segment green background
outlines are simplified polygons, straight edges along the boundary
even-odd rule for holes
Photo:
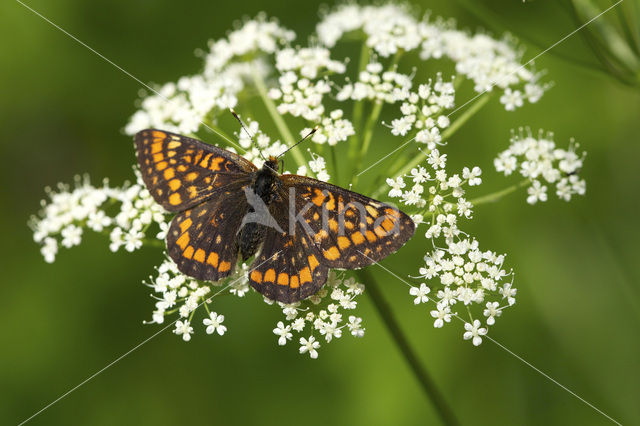
[[[44,262],[25,222],[37,211],[46,185],[72,181],[74,174],[89,172],[96,183],[106,176],[116,185],[132,177],[132,142],[121,131],[134,110],[139,84],[16,2],[7,0],[0,7],[0,159],[2,294],[0,298],[0,425],[19,423],[160,329],[142,325],[153,309],[148,289],[140,284],[159,262],[160,251],[149,248],[133,253],[110,253],[104,237],[86,232],[81,247],[62,251],[53,265]],[[561,147],[573,136],[589,154],[581,173],[587,181],[587,195],[566,203],[551,196],[549,202],[529,207],[522,192],[511,195],[498,204],[479,206],[474,219],[463,228],[478,237],[483,248],[508,253],[508,265],[516,269],[517,306],[504,312],[490,336],[623,424],[640,424],[640,378],[639,225],[640,94],[606,76],[558,58],[559,53],[594,63],[594,57],[578,34],[535,61],[555,86],[537,103],[509,113],[494,99],[454,136],[447,148],[451,166],[480,165],[485,183],[474,195],[482,195],[517,181],[497,176],[491,158],[507,147],[510,129],[524,125],[554,131]],[[303,424],[307,425],[438,424],[438,419],[366,296],[358,304],[367,329],[364,339],[345,337],[322,347],[318,361],[297,354],[297,345],[278,347],[271,330],[281,314],[254,295],[246,299],[220,298],[218,312],[225,314],[229,333],[222,337],[205,336],[200,326],[188,345],[167,330],[32,420],[31,425],[74,424]],[[26,3],[143,81],[160,83],[199,71],[202,62],[192,54],[211,38],[223,37],[236,19],[264,10],[298,33],[301,44],[316,25],[317,2],[223,2],[30,0]],[[372,269],[413,345],[463,424],[610,424],[607,419],[488,340],[477,348],[464,341],[459,323],[436,330],[425,306],[413,306],[405,285],[380,269]],[[575,25],[554,2],[491,2],[497,17],[547,47],[574,29]],[[461,28],[488,27],[453,1],[416,2],[417,9],[456,18]],[[399,255],[384,264],[403,275],[414,274],[427,247],[421,235]],[[524,42],[526,60],[541,50]],[[387,145],[373,149],[386,153]]]

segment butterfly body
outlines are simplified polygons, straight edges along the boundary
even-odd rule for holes
[[[356,269],[376,262],[399,249],[413,234],[415,225],[407,215],[389,205],[333,185],[303,176],[278,173],[278,159],[271,157],[260,168],[234,153],[193,139],[163,131],[150,129],[139,132],[135,137],[136,151],[143,179],[153,198],[166,209],[176,213],[167,235],[168,253],[183,273],[201,280],[216,281],[230,275],[235,269],[239,254],[243,261],[256,256],[248,272],[249,284],[268,298],[285,303],[293,303],[316,293],[326,281],[329,268]]]
[[[252,174],[252,182],[251,189],[255,195],[261,199],[267,207],[274,201],[281,199],[280,192],[282,188],[282,184],[277,174],[278,160],[272,157],[264,163],[263,167]],[[263,220],[255,222],[253,221],[245,223],[240,230],[238,234],[238,243],[241,256],[244,262],[254,255],[262,244],[266,235],[267,227],[261,223],[267,220],[263,218]],[[247,213],[258,214],[253,206],[250,206]]]

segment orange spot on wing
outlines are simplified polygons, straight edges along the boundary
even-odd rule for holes
[[[302,284],[313,281],[312,280],[311,273],[308,267],[304,267],[300,272],[300,280]]]
[[[205,251],[202,249],[197,249],[193,257],[193,259],[201,263],[204,263],[205,259]]]
[[[280,285],[288,285],[289,283],[289,276],[285,273],[281,273],[278,275],[277,284]]]
[[[153,155],[153,161],[157,163],[158,162],[162,161],[164,158],[164,154],[161,152],[160,152]]]
[[[156,170],[161,171],[168,167],[168,163],[165,161],[163,161],[156,164]]]
[[[325,198],[325,197],[321,190],[317,189],[314,190],[314,195],[311,200],[316,206],[321,206]]]
[[[365,207],[368,213],[375,218],[377,218],[379,214],[377,210],[373,206],[369,205],[365,206]]]
[[[256,270],[255,270],[251,272],[250,276],[251,280],[257,283],[262,283],[262,274],[260,271]]]
[[[338,247],[342,250],[346,249],[347,248],[351,245],[351,241],[347,237],[343,236],[339,236],[337,239]]]
[[[363,243],[365,240],[365,239],[364,235],[360,232],[356,232],[351,235],[351,239],[354,243],[355,245],[359,245]]]
[[[206,262],[214,267],[217,267],[219,258],[217,253],[215,252],[211,252],[208,257]]]
[[[168,149],[174,149],[180,146],[181,146],[181,142],[177,141],[172,141],[167,144]]]
[[[335,233],[336,232],[338,232],[338,222],[334,219],[329,219],[328,224],[331,231]]]
[[[309,265],[312,271],[319,265],[319,263],[315,255],[309,255],[308,258]]]
[[[326,204],[326,208],[329,210],[334,210],[336,205],[335,206],[335,201],[334,196],[330,193],[328,193],[329,199],[329,200]]]
[[[175,175],[175,169],[173,168],[168,168],[164,170],[164,177],[167,181],[168,180],[172,179]]]
[[[394,222],[388,218],[384,220],[381,225],[386,231],[390,231],[392,230],[394,226]]]
[[[396,218],[400,217],[400,215],[399,211],[391,208],[386,208],[385,211],[386,215]]]
[[[226,261],[222,261],[219,266],[218,269],[219,272],[224,272],[229,271],[231,266],[230,262]]]
[[[224,158],[220,157],[216,157],[211,160],[211,164],[209,165],[209,169],[213,171],[219,171],[220,169],[220,165],[223,161],[224,163]]]
[[[333,246],[328,249],[323,251],[323,256],[329,260],[335,260],[339,258],[340,257],[340,253],[337,247]]]
[[[189,172],[185,177],[186,180],[190,182],[194,181],[198,176],[198,173],[196,172]]]
[[[163,142],[160,141],[152,143],[151,148],[151,153],[154,154],[155,154],[162,151],[162,143]]]
[[[366,230],[366,237],[369,242],[373,242],[376,241],[377,237],[376,236],[373,232],[368,230],[367,232]]]
[[[188,244],[190,240],[190,238],[188,234],[186,233],[184,233],[177,239],[176,244],[183,250],[184,250]]]
[[[177,205],[181,203],[182,202],[181,197],[179,193],[174,193],[170,195],[169,199],[169,203],[173,205]]]
[[[152,132],[152,136],[155,138],[158,138],[163,139],[168,135],[164,132],[155,130]]]
[[[382,227],[379,226],[374,229],[375,234],[379,236],[380,237],[382,237],[388,234],[387,233]]]
[[[171,179],[173,180],[169,181],[169,186],[172,191],[176,191],[181,185],[181,181],[178,179]],[[171,169],[166,169],[169,170],[173,170]]]
[[[300,283],[299,284],[299,279],[297,275],[295,275],[290,277],[290,287],[293,288],[298,288]]]
[[[267,282],[275,282],[275,270],[273,269],[269,269],[265,272],[264,277],[264,281]]]
[[[193,246],[189,246],[184,250],[183,255],[184,257],[190,259],[192,258],[194,252],[194,248]]]
[[[187,218],[187,219],[180,223],[179,226],[181,230],[182,234],[183,233],[192,225],[192,220],[189,218]]]

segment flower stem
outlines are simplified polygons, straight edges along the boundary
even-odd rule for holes
[[[459,424],[452,410],[449,406],[432,378],[424,367],[402,331],[393,314],[388,303],[383,296],[373,275],[367,269],[363,269],[356,272],[360,279],[365,283],[367,295],[369,294],[374,305],[399,349],[428,398],[430,399],[440,418],[443,424],[448,425],[457,425]]]
[[[489,203],[497,201],[503,197],[530,183],[530,179],[525,179],[518,183],[501,190],[470,200],[469,201],[475,206],[486,203]]]
[[[266,85],[263,78],[255,68],[252,68],[252,77],[255,85],[270,115],[283,138],[288,146],[292,146],[297,143],[281,114],[278,112],[274,102],[268,95]],[[290,150],[298,166],[301,166],[306,163],[303,155],[300,151],[298,146]]]

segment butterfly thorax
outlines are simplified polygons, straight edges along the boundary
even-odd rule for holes
[[[252,179],[252,191],[257,197],[251,202],[248,210],[248,214],[253,214],[253,220],[248,222],[243,225],[238,234],[238,244],[243,261],[247,259],[255,254],[264,241],[267,229],[265,225],[268,222],[270,213],[268,207],[276,200],[280,198],[279,192],[281,184],[277,170],[278,162],[274,157],[270,157],[264,164],[262,168],[255,172]],[[256,206],[259,197],[265,206]]]

